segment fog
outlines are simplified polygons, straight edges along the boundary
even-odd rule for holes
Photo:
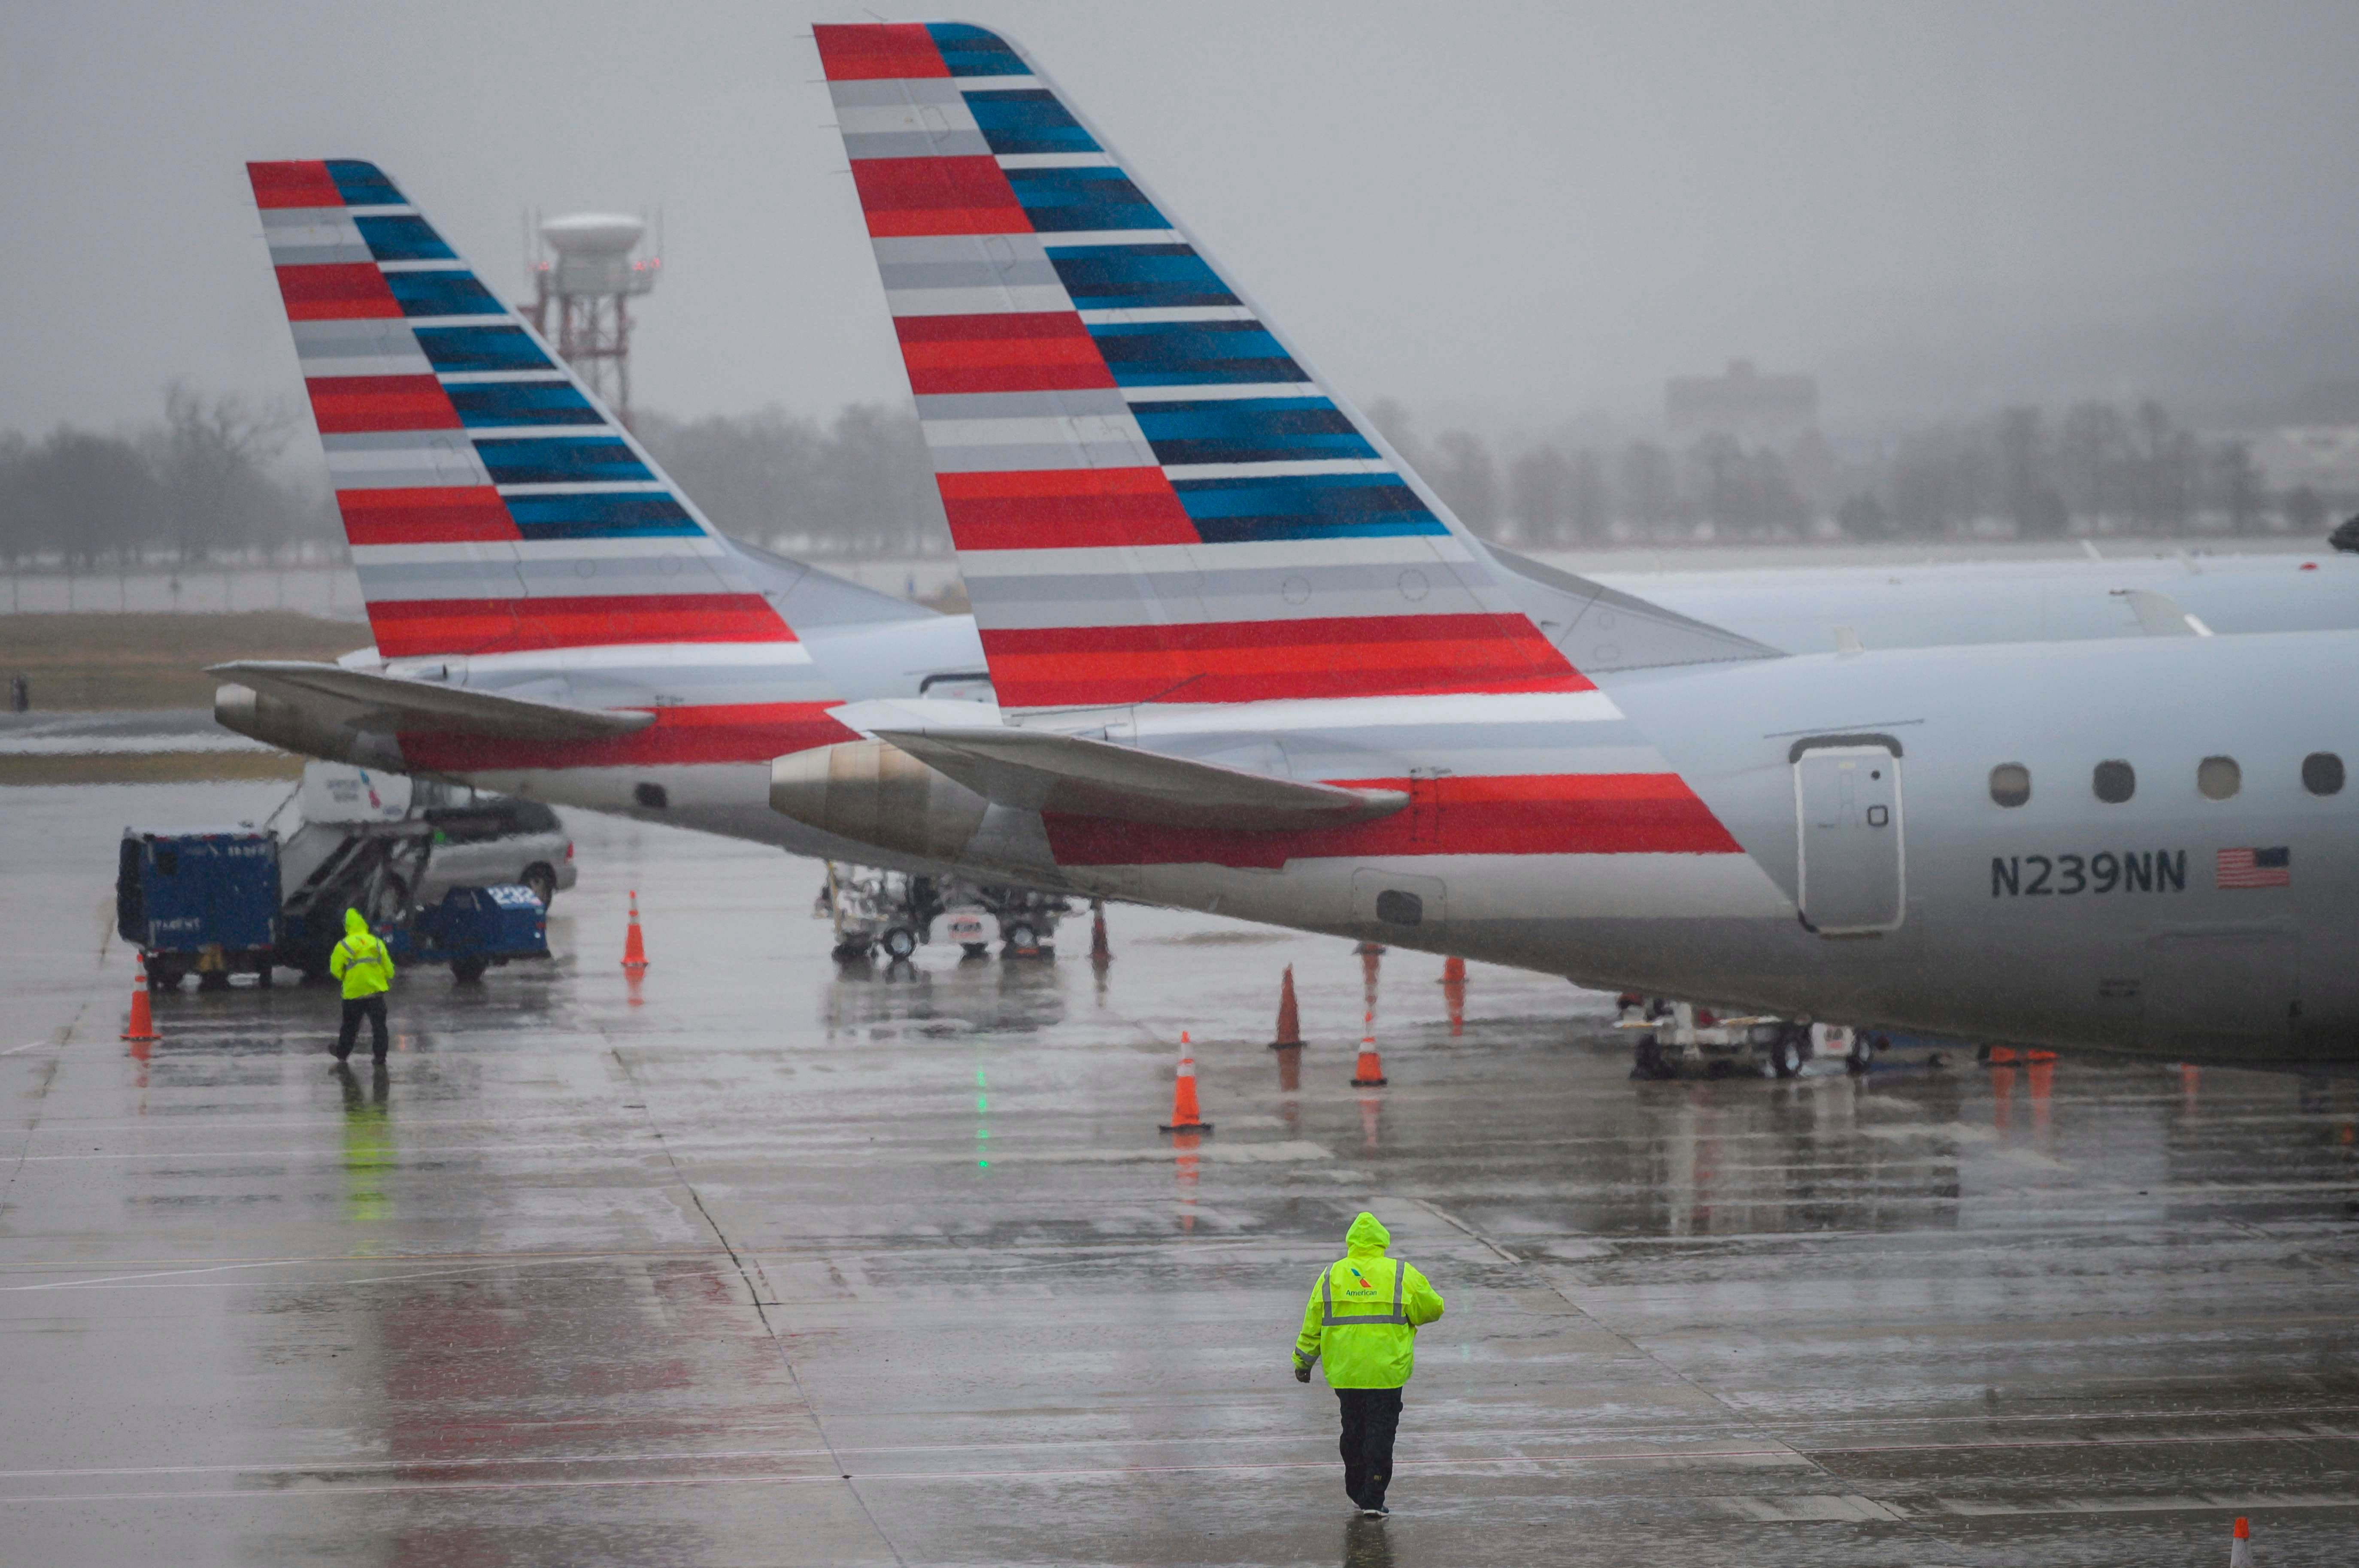
[[[2359,237],[2347,173],[2359,160],[2349,62],[2359,58],[2359,5],[1054,5],[975,2],[962,11],[1024,40],[1164,197],[1350,395],[1510,436],[1603,417],[1627,436],[1660,413],[1663,379],[1742,357],[1820,376],[1831,431],[1979,413],[2010,401],[2157,398],[2199,409],[2359,376]],[[684,419],[777,406],[801,417],[907,395],[807,26],[864,16],[842,5],[320,5],[16,6],[0,9],[1,232],[9,375],[0,381],[0,428],[152,419],[168,379],[256,397],[292,397],[297,373],[241,167],[247,157],[364,157],[382,163],[497,286],[523,293],[521,215],[528,207],[663,211],[667,276],[641,313],[636,400]]]

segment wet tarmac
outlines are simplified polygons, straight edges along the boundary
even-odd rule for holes
[[[122,825],[261,816],[283,784],[10,789],[2,793],[0,1359],[0,1562],[33,1563],[1570,1563],[2052,1564],[2222,1563],[2238,1513],[2267,1563],[2348,1562],[2359,1530],[2359,1377],[2353,1368],[2359,1105],[2348,1085],[2094,1062],[1634,1083],[1604,997],[1478,965],[1462,990],[1425,955],[1384,957],[1376,1019],[1389,1087],[1353,1089],[1362,964],[1344,945],[1157,911],[1113,911],[1114,961],[1095,972],[1078,922],[1055,963],[968,962],[929,947],[911,970],[836,972],[810,909],[817,868],[727,842],[574,816],[582,881],[552,913],[553,964],[501,968],[473,989],[428,970],[404,978],[387,1070],[332,1071],[332,996],[296,987],[165,997],[155,1046],[118,1042],[131,959],[107,935],[113,843]],[[1347,1518],[1328,1392],[1291,1381],[1288,1351],[1308,1283],[1364,1206],[1449,1298],[1449,1315],[1421,1334],[1388,1521]],[[1179,1032],[1189,1031],[1212,1137],[1164,1137]],[[1283,967],[1294,965],[1308,1044],[1296,1063],[1266,1048]],[[618,967],[627,889],[644,908],[652,966],[633,984]]]

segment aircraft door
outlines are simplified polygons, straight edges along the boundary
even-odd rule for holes
[[[1900,754],[1886,744],[1837,743],[1797,746],[1793,755],[1798,820],[1798,894],[1803,923],[1823,936],[1866,935],[1898,929],[1906,912]]]

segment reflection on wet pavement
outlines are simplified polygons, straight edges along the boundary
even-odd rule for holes
[[[0,914],[11,1009],[0,1272],[11,1415],[0,1433],[0,1558],[34,1563],[2076,1563],[2223,1561],[2229,1519],[2250,1515],[2264,1562],[2339,1561],[2359,1517],[2351,1316],[2358,1110],[2348,1085],[2068,1058],[1762,1079],[1634,1083],[1604,997],[1483,965],[1444,985],[1441,959],[1394,948],[1370,971],[1348,945],[1117,906],[1108,960],[972,961],[929,947],[911,965],[837,969],[807,914],[808,868],[662,828],[575,818],[583,880],[551,913],[555,965],[510,967],[471,989],[420,970],[397,989],[387,1068],[331,1067],[334,997],[298,987],[164,997],[152,1048],[117,1042],[128,959],[103,935],[107,860],[122,823],[254,816],[239,786],[10,792],[17,906]],[[1388,1520],[1346,1518],[1336,1486],[1332,1397],[1287,1372],[1305,1284],[1367,1206],[1451,1303],[1420,1338]],[[1215,1136],[1160,1134],[1183,1029]],[[616,967],[625,889],[638,888],[655,962],[639,977]],[[1293,965],[1305,1044],[1270,1051],[1272,1006]],[[1388,1087],[1353,1087],[1358,1036],[1375,1012]]]

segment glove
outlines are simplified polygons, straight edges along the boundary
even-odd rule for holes
[[[1310,1368],[1307,1366],[1298,1365],[1294,1370],[1294,1378],[1298,1382],[1307,1384],[1310,1381]]]

